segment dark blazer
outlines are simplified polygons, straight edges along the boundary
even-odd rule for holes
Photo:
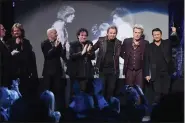
[[[60,57],[64,58],[66,53],[66,50],[62,48],[62,46],[60,43],[58,47],[52,47],[52,46],[51,42],[48,39],[46,40],[41,43],[41,47],[44,57],[44,63],[43,74],[42,74],[43,76],[47,75],[51,75],[60,74],[58,75],[63,76],[64,72],[64,70],[62,68]]]
[[[88,77],[92,78],[94,73],[93,70],[93,68],[91,60],[95,59],[95,52],[93,51],[92,50],[91,54],[87,54],[81,55],[81,53],[83,49],[82,44],[78,41],[74,41],[70,43],[70,64],[68,69],[69,71],[69,75],[72,77]],[[86,43],[92,45],[93,47],[93,43],[90,41],[86,41]]]
[[[161,44],[161,49],[163,53],[164,57],[168,67],[168,71],[169,75],[173,73],[174,72],[174,68],[175,68],[174,64],[172,60],[172,47],[177,46],[180,42],[177,36],[178,35],[173,35],[169,37],[171,38],[170,39],[162,40],[160,46]],[[147,46],[145,52],[145,59],[144,57],[145,63],[144,75],[145,77],[147,76],[151,76],[151,80],[155,80],[156,76],[156,60],[157,56],[154,56],[155,53],[154,49],[155,43],[153,42],[148,45]]]
[[[99,71],[102,72],[104,59],[107,49],[107,36],[105,37],[99,37],[98,41],[94,44],[93,49],[95,52],[99,47],[99,51],[96,62],[96,67],[99,68]],[[121,41],[117,39],[115,41],[114,56],[113,55],[114,61],[114,67],[115,71],[114,71],[116,75],[119,75],[119,58],[121,50]]]
[[[129,58],[132,47],[132,44],[133,38],[126,38],[123,43],[122,46],[121,50],[121,54],[124,59],[124,66],[123,73],[125,74],[127,70]],[[141,40],[140,43],[141,49],[142,51],[141,52],[143,55],[142,57],[144,57],[144,52],[145,50],[146,45],[150,44],[149,43],[149,41],[143,40]],[[144,60],[144,58],[142,60],[143,60],[142,64],[142,68],[143,68]]]
[[[37,69],[35,63],[36,63],[36,59],[35,61],[33,54],[32,45],[31,45],[29,40],[25,38],[23,38],[22,43],[18,45],[17,43],[16,45],[16,40],[15,38],[11,38],[7,43],[8,43],[9,48],[11,52],[16,49],[17,50],[20,52],[19,54],[12,56],[12,62],[13,60],[12,66],[13,68],[12,72],[14,73],[14,77],[18,77],[19,75],[23,75],[29,77],[33,76],[33,74],[36,78],[37,74],[37,71],[36,73]]]
[[[0,42],[0,81],[2,82],[7,81],[8,78],[12,77],[11,76],[12,68],[12,58],[11,53],[7,45],[1,41]],[[9,77],[7,78],[5,77]]]

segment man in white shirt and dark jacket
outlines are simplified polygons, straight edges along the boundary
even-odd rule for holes
[[[170,83],[171,78],[170,77],[174,71],[174,67],[175,67],[172,60],[172,47],[174,47],[178,45],[180,41],[179,40],[176,34],[176,28],[174,27],[172,27],[172,33],[169,39],[163,40],[162,37],[162,31],[158,28],[153,29],[152,32],[153,37],[154,41],[148,45],[147,46],[145,52],[145,56],[144,60],[145,60],[144,72],[145,78],[148,82],[152,84],[152,88],[154,93],[154,102],[158,102],[159,98],[164,95],[169,93]]]

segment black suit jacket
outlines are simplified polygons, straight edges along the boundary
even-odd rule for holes
[[[83,48],[82,44],[78,41],[74,41],[70,43],[70,65],[68,65],[68,68],[69,74],[71,77],[88,78],[92,78],[93,76],[93,68],[91,60],[95,59],[95,53],[96,52],[92,51],[91,54],[89,54],[85,53],[84,55],[81,55],[81,53],[83,49]],[[86,44],[88,44],[93,46],[93,43],[90,41],[86,41]]]
[[[173,73],[174,72],[174,68],[175,68],[174,64],[172,60],[172,47],[173,47],[177,46],[180,42],[177,36],[175,35],[171,36],[170,35],[170,39],[162,40],[160,46],[161,44],[161,49],[167,65],[168,67],[168,71],[169,75]],[[151,80],[153,80],[154,81],[156,77],[156,61],[157,55],[156,57],[154,52],[156,51],[154,49],[155,43],[153,42],[148,45],[147,46],[145,52],[145,59],[144,57],[145,63],[144,74],[145,78],[147,76],[151,76]]]
[[[3,80],[1,80],[5,78],[3,77],[10,77],[11,75],[12,69],[11,65],[12,67],[12,58],[11,53],[8,47],[8,45],[7,45],[1,41],[0,42],[0,79],[1,83]]]
[[[14,75],[15,78],[22,76],[27,77],[36,77],[37,79],[37,72],[35,56],[32,54],[34,54],[32,49],[32,45],[31,45],[29,40],[25,38],[22,39],[22,43],[18,44],[16,44],[16,40],[15,38],[11,38],[7,43],[8,43],[9,49],[12,53],[13,50],[19,50],[17,51],[21,52],[16,55],[12,56],[12,71]]]
[[[121,51],[121,55],[124,59],[124,66],[123,73],[125,74],[127,70],[128,63],[130,54],[132,48],[132,44],[133,38],[126,38],[123,43],[122,46]],[[142,54],[143,59],[141,60],[143,60],[142,67],[143,69],[144,59],[144,53],[146,45],[150,44],[149,43],[149,41],[145,40],[141,40],[140,42],[140,46],[142,51],[141,51],[143,55]]]
[[[62,48],[62,45],[60,44],[56,47],[52,46],[51,42],[48,39],[46,40],[41,43],[41,47],[44,57],[44,63],[43,74],[42,74],[43,76],[52,75],[57,75],[55,74],[62,76],[64,74],[64,70],[62,68],[60,57],[64,58],[66,53],[66,50]]]
[[[93,49],[95,52],[98,48],[99,50],[99,51],[96,62],[96,67],[99,68],[99,71],[102,72],[104,62],[104,58],[107,50],[107,36],[105,37],[100,37],[96,43],[94,44]],[[121,49],[121,41],[117,39],[115,41],[114,54],[113,59],[114,57],[114,67],[115,71],[114,71],[116,75],[119,75],[119,60]]]

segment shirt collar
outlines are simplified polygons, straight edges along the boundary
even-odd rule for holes
[[[3,37],[0,37],[0,41],[3,41]]]

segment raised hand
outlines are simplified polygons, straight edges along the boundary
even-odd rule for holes
[[[146,76],[145,79],[149,82],[151,78],[150,76]]]
[[[176,33],[176,27],[171,27],[172,31],[172,33]]]
[[[19,37],[17,38],[16,39],[16,44],[20,44],[21,40]]]

